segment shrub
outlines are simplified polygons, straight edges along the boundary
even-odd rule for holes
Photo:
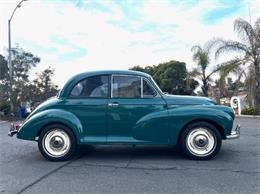
[[[9,114],[10,112],[10,106],[9,102],[5,101],[1,101],[0,104],[0,112],[4,114],[5,115]]]
[[[248,115],[260,115],[260,108],[244,108],[241,112],[241,114]]]

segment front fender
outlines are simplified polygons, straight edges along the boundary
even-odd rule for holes
[[[216,124],[222,128],[220,129],[223,129],[224,136],[230,133],[232,129],[233,123],[233,117],[229,114],[223,110],[222,110],[216,107],[219,105],[203,105],[199,106],[192,106],[172,108],[168,110],[169,116],[169,127],[171,130],[170,136],[172,140],[171,141],[173,144],[177,143],[179,135],[181,131],[185,126],[193,121],[203,120],[208,121],[210,121]]]
[[[82,125],[79,119],[73,114],[64,110],[60,109],[50,109],[48,110],[42,111],[37,113],[33,115],[27,120],[23,123],[17,135],[17,138],[21,139],[30,140],[35,140],[35,139],[38,135],[40,130],[45,126],[49,124],[56,123],[60,123],[65,125],[69,127],[74,133],[78,141],[82,137],[83,131]]]

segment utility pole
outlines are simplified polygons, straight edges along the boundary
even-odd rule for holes
[[[12,85],[13,77],[12,59],[12,55],[11,40],[11,21],[13,17],[16,10],[21,7],[21,5],[24,1],[28,1],[27,0],[24,0],[20,1],[13,11],[11,16],[9,20],[8,21],[8,55],[9,53],[8,58],[9,75],[9,88],[10,86],[9,92],[10,106],[10,110],[12,117],[14,114],[14,110],[13,99],[12,95],[13,89]]]

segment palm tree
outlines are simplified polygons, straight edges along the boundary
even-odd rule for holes
[[[241,41],[225,40],[221,38],[216,38],[209,42],[209,49],[215,51],[215,58],[217,58],[222,54],[229,52],[238,52],[240,55],[222,64],[220,74],[220,80],[224,86],[225,80],[229,73],[235,73],[238,77],[237,82],[246,74],[245,81],[247,85],[248,98],[250,107],[260,107],[260,18],[258,18],[253,26],[248,22],[240,18],[234,21],[234,29],[238,34]]]
[[[193,69],[190,73],[190,77],[191,76],[193,75],[195,79],[196,78],[199,76],[199,78],[202,82],[202,91],[204,95],[204,96],[208,97],[208,95],[209,83],[211,79],[210,77],[219,70],[217,68],[210,72],[210,74],[206,74],[206,70],[209,66],[210,60],[209,56],[209,52],[205,49],[198,45],[196,45],[192,47],[191,50],[193,53],[193,61],[196,62],[198,67]]]

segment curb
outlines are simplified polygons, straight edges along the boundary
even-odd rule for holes
[[[236,118],[253,118],[258,119],[259,118],[260,120],[260,116],[258,115],[236,115]]]

